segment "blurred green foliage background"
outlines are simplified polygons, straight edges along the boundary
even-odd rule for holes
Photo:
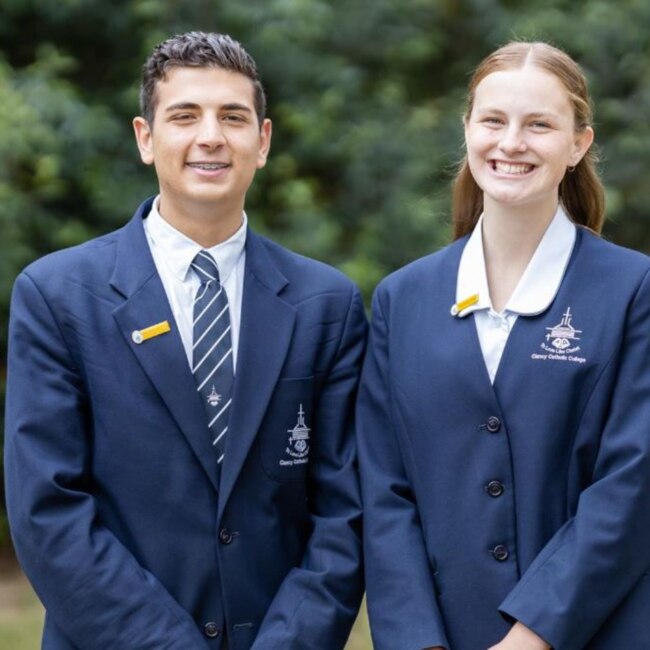
[[[488,52],[512,38],[543,39],[565,48],[586,70],[596,107],[596,136],[609,203],[605,237],[650,253],[650,211],[647,206],[650,177],[650,4],[645,0],[547,0],[543,3],[521,0],[189,0],[183,3],[159,0],[0,0],[0,397],[4,394],[8,310],[12,280],[24,265],[51,250],[74,244],[124,224],[143,197],[156,192],[153,170],[140,164],[130,125],[136,109],[140,68],[153,45],[172,34],[193,29],[228,32],[244,44],[257,61],[267,92],[275,130],[269,166],[259,173],[246,207],[254,227],[291,248],[338,266],[359,283],[367,299],[385,273],[449,241],[449,183],[462,149],[461,117],[466,82],[472,69]],[[0,515],[0,545],[8,543],[6,524]]]

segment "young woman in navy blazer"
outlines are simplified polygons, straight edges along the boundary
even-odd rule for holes
[[[454,244],[405,267],[383,281],[374,295],[372,332],[358,403],[361,475],[364,499],[367,596],[373,640],[376,650],[605,650],[648,650],[650,644],[650,261],[647,256],[609,244],[598,236],[604,216],[604,193],[595,169],[590,103],[584,74],[568,55],[544,43],[510,43],[485,58],[470,81],[465,126],[466,154],[454,186]]]

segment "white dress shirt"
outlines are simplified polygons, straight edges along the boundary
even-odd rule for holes
[[[190,368],[192,367],[193,325],[193,304],[200,282],[190,265],[196,255],[203,247],[172,227],[160,214],[158,210],[159,197],[157,197],[148,216],[144,220],[144,228],[152,255],[175,319],[184,347]],[[234,370],[236,365],[240,329],[245,259],[245,247],[247,227],[247,215],[242,212],[242,223],[239,229],[227,240],[211,248],[205,249],[212,255],[219,269],[220,281],[228,297],[231,325],[232,357]]]
[[[482,353],[490,379],[493,384],[508,337],[519,315],[532,316],[545,311],[556,296],[575,243],[576,227],[560,206],[544,234],[524,272],[503,311],[497,313],[492,307],[488,287],[482,236],[483,215],[482,214],[463,251],[458,272],[456,299],[458,305],[471,296],[478,296],[477,300],[454,315],[464,317],[473,313]]]

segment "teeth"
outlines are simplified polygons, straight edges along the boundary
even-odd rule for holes
[[[190,166],[194,168],[197,168],[205,170],[210,170],[212,171],[227,167],[226,163],[191,163]]]
[[[527,164],[515,164],[495,161],[494,165],[494,169],[499,172],[509,174],[524,174],[529,172],[534,166]]]

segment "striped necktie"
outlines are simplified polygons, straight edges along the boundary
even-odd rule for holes
[[[208,425],[217,455],[217,462],[220,469],[224,454],[234,373],[232,357],[231,326],[227,295],[220,282],[217,264],[207,251],[203,250],[196,255],[191,265],[200,282],[193,308],[193,373],[208,416]]]

